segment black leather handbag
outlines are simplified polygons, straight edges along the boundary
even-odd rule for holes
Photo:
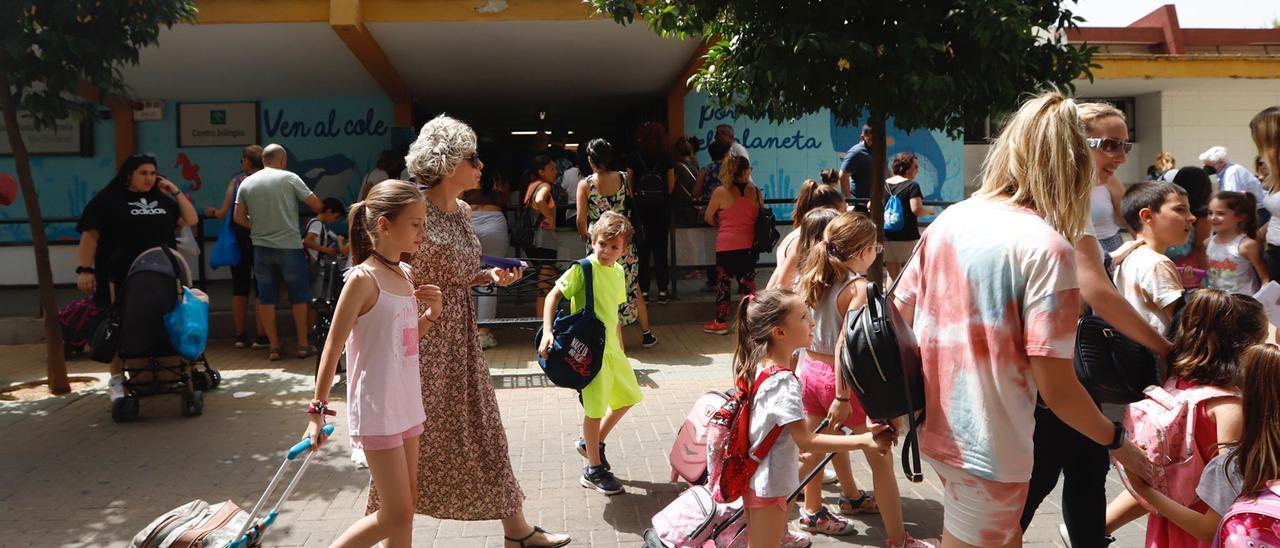
[[[924,479],[919,450],[918,429],[925,419],[924,379],[919,348],[912,328],[908,326],[892,302],[891,295],[897,284],[897,279],[884,295],[877,284],[869,283],[867,287],[867,305],[846,317],[841,360],[844,377],[869,417],[877,421],[886,422],[906,415],[908,429],[904,438],[901,462],[904,473],[911,482],[919,482]]]
[[[1100,317],[1086,314],[1080,318],[1076,335],[1074,367],[1077,376],[1081,383],[1098,403],[1128,404],[1144,399],[1143,390],[1148,386],[1162,384],[1161,373],[1158,360],[1152,352],[1126,337]]]

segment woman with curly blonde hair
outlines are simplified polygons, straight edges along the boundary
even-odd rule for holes
[[[523,512],[524,495],[515,479],[508,451],[508,445],[485,356],[476,335],[476,307],[471,297],[471,287],[485,284],[508,285],[521,277],[521,270],[481,269],[480,245],[470,221],[470,207],[458,198],[462,193],[478,187],[484,165],[478,156],[475,132],[464,122],[442,115],[425,124],[405,159],[409,170],[426,195],[425,235],[411,260],[414,286],[437,285],[442,293],[444,305],[431,328],[431,336],[419,341],[419,358],[423,404],[428,423],[419,440],[418,481],[414,487],[416,512],[437,518],[470,521],[501,519],[507,547],[557,547],[569,544],[569,536],[551,534],[528,523]],[[376,485],[370,489],[369,511],[381,507]]]

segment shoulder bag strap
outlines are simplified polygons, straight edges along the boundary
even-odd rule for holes
[[[595,312],[593,290],[593,280],[592,267],[589,259],[583,258],[578,261],[584,280],[585,296],[584,309],[588,310],[588,314],[595,319]]]

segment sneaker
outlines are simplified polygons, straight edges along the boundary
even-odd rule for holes
[[[839,482],[837,474],[833,470],[829,469],[825,469],[823,474],[823,478],[822,483],[827,485]]]
[[[113,402],[126,396],[126,391],[124,385],[124,379],[123,375],[112,375],[108,382],[108,391],[109,399]]]
[[[781,544],[781,548],[809,548],[812,544],[811,536],[806,533],[792,530],[789,527],[786,533],[785,533]]]
[[[241,335],[237,336],[233,344],[234,348],[240,348],[240,349],[249,347],[251,343],[247,335]]]
[[[718,322],[714,320],[703,325],[703,331],[708,334],[727,335],[729,332],[728,324],[724,322]]]
[[[607,470],[611,470],[611,466],[607,460],[605,449],[606,444],[600,442],[599,447],[601,462],[600,466]],[[577,451],[584,459],[588,459],[588,454],[587,454],[585,438],[579,437],[575,444]]]
[[[849,520],[843,517],[832,514],[824,505],[820,510],[813,514],[808,514],[804,509],[800,510],[799,524],[801,529],[807,532],[824,534],[834,536],[840,536],[854,533],[856,529],[855,525]]]
[[[938,539],[915,539],[910,534],[906,534],[903,545],[896,545],[891,542],[886,541],[886,548],[936,548],[941,545],[941,541]]]
[[[598,492],[610,496],[623,493],[624,489],[620,481],[613,475],[611,471],[603,466],[595,467],[589,466],[584,469],[584,474],[580,480],[580,484],[585,488],[590,488],[594,489]]]
[[[657,295],[657,304],[668,304],[670,301],[670,297],[668,293],[664,291],[660,291]]]
[[[352,448],[351,459],[357,468],[358,469],[367,469],[368,467],[367,459],[363,449],[357,448]]]
[[[270,342],[268,338],[264,336],[253,339],[251,344],[251,348],[255,350],[266,348],[270,348]]]
[[[658,341],[656,337],[650,332],[644,332],[642,340],[642,348],[651,348],[657,345]]]

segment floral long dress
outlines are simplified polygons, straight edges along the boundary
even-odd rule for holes
[[[619,263],[624,269],[627,291],[627,300],[618,308],[623,325],[630,325],[638,321],[638,302],[639,296],[638,283],[639,265],[637,249],[633,239]],[[631,219],[627,209],[626,196],[627,183],[625,173],[619,172],[622,183],[615,194],[607,196],[600,193],[596,183],[595,175],[589,176],[588,211],[588,220],[593,223],[606,211],[612,211]],[[593,253],[593,249],[588,245],[587,254]]]
[[[499,519],[511,516],[521,509],[524,497],[512,471],[507,442],[486,358],[477,339],[476,311],[469,284],[481,270],[479,241],[473,230],[466,205],[458,200],[458,210],[448,213],[428,199],[425,238],[411,260],[416,285],[434,284],[442,288],[444,304],[439,318],[419,342],[421,383],[426,422],[420,441],[417,512],[438,518],[470,521]],[[373,512],[380,506],[376,489],[371,487],[367,511]]]

